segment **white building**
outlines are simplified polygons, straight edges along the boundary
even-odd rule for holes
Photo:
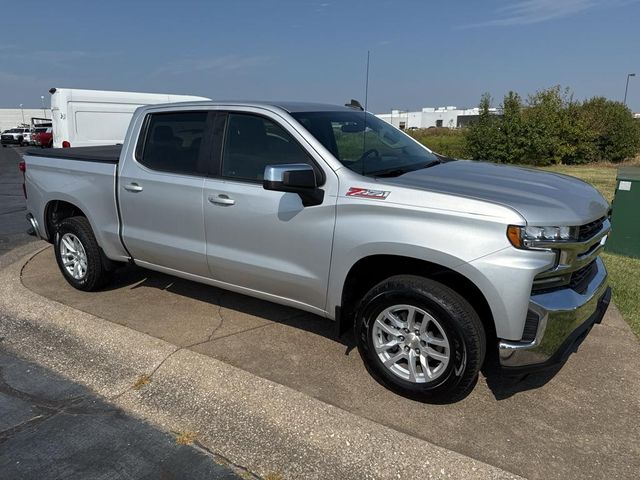
[[[23,108],[25,109],[16,108],[4,109],[0,108],[0,131],[4,131],[11,128],[24,124],[31,125],[31,118],[46,118],[51,119],[51,109],[33,108]]]
[[[419,111],[411,111],[394,110],[389,114],[376,114],[377,117],[401,129],[425,128],[434,127],[459,128],[466,125],[478,117],[480,112],[478,108],[464,109],[460,109],[454,106],[447,106],[445,107],[426,107]],[[497,113],[496,108],[491,108],[492,113]]]

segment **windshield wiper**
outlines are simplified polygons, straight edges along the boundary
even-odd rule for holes
[[[409,172],[429,168],[442,162],[435,160],[423,165],[410,167],[400,168],[394,168],[370,173],[371,176],[384,178],[395,177],[400,176]]]

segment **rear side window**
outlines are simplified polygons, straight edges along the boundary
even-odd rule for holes
[[[150,169],[168,172],[196,175],[202,174],[202,170],[199,166],[199,160],[205,133],[208,113],[204,111],[196,112],[174,112],[150,114],[147,120],[144,141],[138,148],[136,156],[139,162]]]
[[[226,177],[259,182],[263,180],[265,166],[270,165],[296,163],[303,163],[312,164],[310,158],[304,149],[280,126],[265,118],[249,114],[229,114],[223,153],[222,176]]]

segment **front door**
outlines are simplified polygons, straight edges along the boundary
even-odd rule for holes
[[[286,128],[273,119],[253,114],[229,112],[226,123],[219,173],[215,178],[206,178],[204,186],[204,208],[207,255],[211,276],[219,281],[290,300],[324,311],[336,212],[337,178],[332,170],[312,159],[312,155],[301,146],[302,137],[290,127]],[[269,164],[310,163],[317,169],[317,177],[324,179],[324,202],[319,205],[304,208],[298,194],[267,191],[262,186],[264,168]]]
[[[125,246],[136,261],[143,266],[154,265],[202,276],[210,276],[207,265],[203,213],[203,187],[208,157],[206,153],[213,114],[205,110],[195,111],[177,111],[149,114],[145,122],[135,154],[135,158],[127,158],[120,173],[118,190],[122,221],[122,233]]]

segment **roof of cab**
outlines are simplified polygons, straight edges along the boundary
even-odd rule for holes
[[[196,106],[239,106],[254,107],[279,108],[289,113],[304,112],[337,111],[355,111],[350,107],[337,105],[307,102],[271,101],[246,101],[248,100],[236,101],[230,100],[228,101],[198,101],[148,105],[148,107],[154,108],[170,106],[174,105],[187,106],[191,105]]]

